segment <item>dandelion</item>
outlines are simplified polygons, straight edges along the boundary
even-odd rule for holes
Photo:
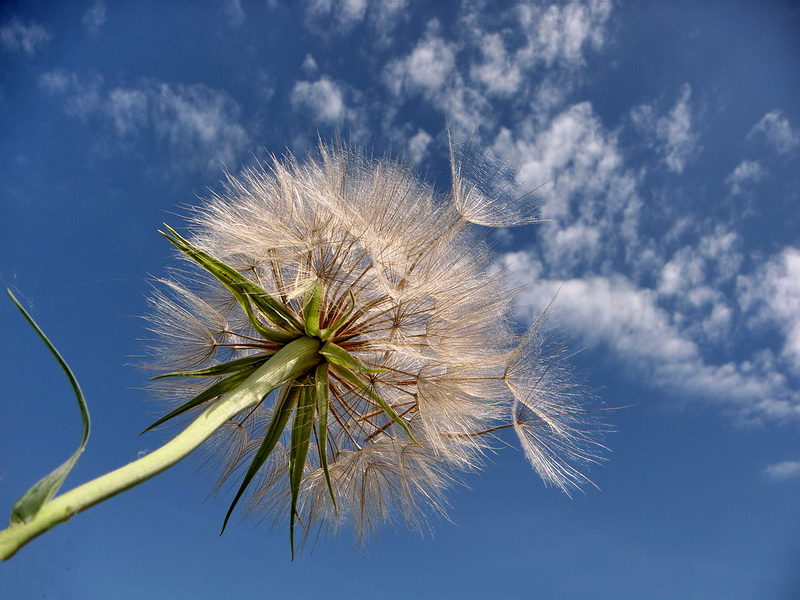
[[[430,510],[444,512],[444,492],[464,473],[478,468],[497,431],[513,428],[529,461],[545,482],[568,492],[585,480],[579,467],[596,459],[598,446],[580,395],[565,372],[562,352],[549,353],[540,319],[522,336],[512,318],[513,289],[472,223],[504,226],[533,221],[524,202],[508,203],[465,175],[464,164],[454,153],[451,194],[443,198],[398,162],[370,157],[338,146],[321,146],[318,155],[301,161],[292,157],[247,170],[192,212],[187,238],[167,226],[163,234],[191,266],[162,281],[152,299],[154,393],[175,403],[149,430],[177,419],[190,419],[189,427],[161,449],[109,475],[100,499],[92,482],[45,503],[42,512],[71,493],[70,515],[168,468],[208,438],[222,462],[220,487],[235,489],[222,529],[245,497],[252,512],[288,519],[293,554],[298,527],[305,539],[318,526],[336,530],[349,525],[361,540],[395,517],[419,529]]]

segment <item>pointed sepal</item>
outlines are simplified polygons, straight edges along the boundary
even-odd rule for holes
[[[303,326],[291,310],[233,268],[220,261],[196,247],[170,227],[165,225],[167,232],[159,232],[182,252],[205,269],[226,287],[234,296],[257,331],[266,339],[280,343],[290,341],[303,331]],[[267,328],[254,313],[253,306],[257,308],[261,314],[279,329]]]

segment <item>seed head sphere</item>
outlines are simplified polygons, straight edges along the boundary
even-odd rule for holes
[[[306,537],[318,525],[335,529],[350,524],[361,540],[384,523],[400,518],[415,528],[423,525],[426,513],[444,510],[443,492],[464,473],[478,468],[497,431],[513,428],[530,463],[545,482],[568,492],[585,480],[579,468],[598,458],[597,429],[563,363],[564,349],[550,348],[540,318],[524,333],[513,319],[514,288],[480,233],[481,226],[506,226],[533,222],[527,201],[506,202],[507,194],[492,194],[490,182],[471,180],[466,173],[475,171],[459,152],[452,152],[452,189],[442,195],[398,161],[370,157],[340,145],[324,146],[303,161],[290,157],[246,170],[191,212],[191,232],[185,239],[172,229],[165,234],[193,266],[161,281],[152,299],[153,363],[160,372],[153,385],[177,407],[158,422],[209,408],[289,344],[309,344],[309,366],[265,394],[258,405],[232,419],[211,438],[223,465],[220,485],[239,487],[228,515],[243,496],[254,513],[270,512],[301,526]]]

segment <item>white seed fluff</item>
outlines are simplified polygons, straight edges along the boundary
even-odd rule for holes
[[[471,220],[489,226],[495,210],[502,226],[531,220],[519,217],[521,206],[502,211],[454,163],[452,192],[444,197],[419,180],[406,166],[388,159],[374,159],[342,147],[321,146],[319,153],[301,162],[292,157],[246,170],[191,213],[191,243],[244,275],[302,318],[304,293],[316,285],[322,286],[321,328],[346,318],[336,342],[372,370],[368,384],[406,424],[414,439],[377,407],[370,395],[331,374],[326,451],[332,490],[327,486],[317,452],[309,449],[297,505],[298,518],[307,536],[315,524],[335,529],[351,524],[360,539],[397,517],[418,528],[427,512],[444,510],[443,492],[464,472],[478,467],[494,431],[513,427],[530,462],[546,483],[568,490],[584,480],[578,467],[597,458],[581,399],[556,355],[544,354],[544,336],[538,324],[521,336],[512,317],[513,290]],[[152,330],[157,334],[155,362],[162,371],[198,369],[276,347],[261,338],[228,290],[203,272],[178,274],[153,296]],[[261,443],[278,391],[219,431],[213,439],[224,463],[222,481],[235,482]],[[284,515],[290,501],[288,431],[256,477],[250,499],[252,511]],[[217,380],[157,381],[158,391],[174,402],[183,402]],[[319,441],[319,423],[315,423],[311,446]]]

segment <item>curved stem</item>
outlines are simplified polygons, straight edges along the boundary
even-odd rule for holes
[[[13,524],[0,532],[0,560],[8,559],[27,543],[56,525],[66,521],[76,514],[141,483],[174,465],[189,454],[226,422],[241,412],[257,405],[266,395],[287,381],[302,375],[315,367],[321,360],[319,353],[320,343],[318,339],[303,337],[288,344],[257,370],[236,389],[224,396],[196,418],[184,431],[155,451],[137,460],[54,498],[42,506],[38,513],[27,522]]]

